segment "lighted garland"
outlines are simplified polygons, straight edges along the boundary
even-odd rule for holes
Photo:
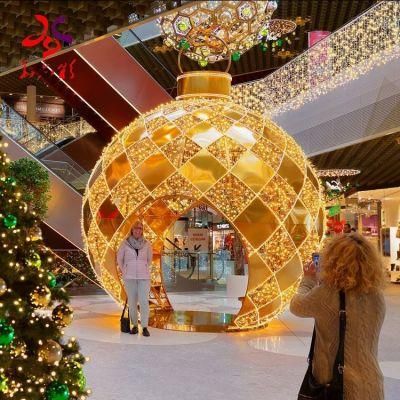
[[[317,175],[320,177],[329,178],[333,178],[331,177],[337,178],[357,175],[361,173],[361,171],[357,169],[342,169],[336,168],[338,169],[321,169],[317,171]]]
[[[400,56],[400,1],[381,1],[355,20],[341,28],[265,78],[257,81],[236,85],[233,89],[233,99],[239,104],[267,115],[274,117],[287,111],[301,107],[305,103],[312,101],[338,87],[358,78],[378,66],[386,63]]]

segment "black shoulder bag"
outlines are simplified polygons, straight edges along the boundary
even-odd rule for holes
[[[298,395],[298,400],[309,400],[313,399],[318,400],[344,400],[343,387],[344,357],[344,348],[346,324],[346,314],[345,293],[340,290],[340,302],[339,319],[340,323],[339,328],[339,345],[333,369],[333,376],[332,381],[328,384],[319,384],[315,379],[312,373],[312,365],[314,353],[315,340],[316,336],[315,327],[314,328],[310,350],[308,360],[309,365]]]
[[[124,306],[120,320],[120,328],[121,332],[125,333],[129,333],[130,331],[130,321],[129,310],[129,306],[128,309],[128,317],[125,317],[125,313],[127,306],[127,301],[126,301]]]

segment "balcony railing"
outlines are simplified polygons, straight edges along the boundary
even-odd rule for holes
[[[58,143],[63,141],[66,139],[76,139],[84,136],[89,133],[95,132],[95,130],[88,122],[81,118],[74,116],[57,123],[58,124],[53,124],[49,122],[38,122],[34,123],[35,127],[41,131],[46,137],[54,143]]]
[[[85,187],[90,174],[72,159],[55,144],[50,140],[39,130],[29,122],[11,107],[0,99],[0,131],[18,143],[49,169],[57,175],[78,192],[82,193]]]

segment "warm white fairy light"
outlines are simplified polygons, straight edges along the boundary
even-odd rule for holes
[[[354,20],[315,45],[305,52],[262,80],[238,85],[232,88],[233,97],[237,103],[273,117],[286,111],[298,108],[303,105],[334,89],[360,77],[377,66],[382,65],[400,56],[400,2],[394,1],[382,1]]]
[[[356,169],[325,169],[321,170],[318,170],[316,174],[320,177],[333,177],[352,176],[357,175],[361,173],[361,171]]]

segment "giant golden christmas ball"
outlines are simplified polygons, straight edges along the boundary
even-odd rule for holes
[[[302,264],[318,246],[323,232],[323,204],[320,192],[320,185],[313,168],[296,142],[285,131],[263,116],[232,102],[229,96],[231,78],[229,74],[216,72],[191,72],[178,77],[178,99],[139,117],[113,138],[94,169],[84,197],[83,212],[83,231],[92,265],[99,279],[112,297],[122,304],[126,295],[116,267],[116,251],[128,233],[132,223],[138,218],[143,219],[146,237],[152,242],[154,250],[151,297],[153,305],[162,309],[171,308],[161,277],[160,257],[164,236],[177,219],[199,204],[207,204],[224,216],[237,231],[248,251],[249,277],[246,295],[230,329],[244,329],[264,326],[286,307],[296,289],[302,274]]]

